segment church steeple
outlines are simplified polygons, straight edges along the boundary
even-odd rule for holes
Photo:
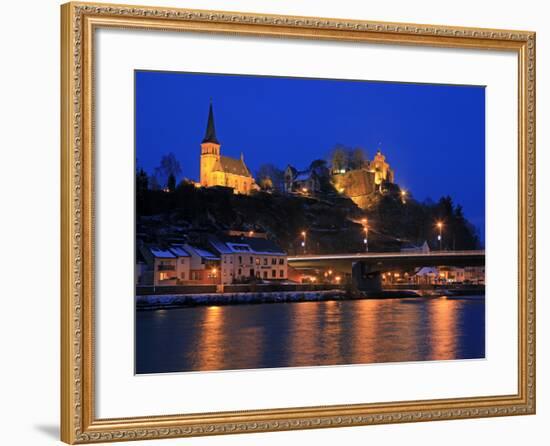
[[[210,143],[219,144],[219,141],[217,140],[214,122],[214,118],[213,111],[212,101],[210,101],[210,104],[207,125],[205,135],[203,140],[202,143]]]

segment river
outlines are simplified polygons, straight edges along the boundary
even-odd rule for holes
[[[372,299],[336,301],[190,307],[136,312],[136,373],[152,373],[248,369],[283,367],[483,358],[485,357],[485,299],[481,296],[469,296],[462,298],[445,298]]]

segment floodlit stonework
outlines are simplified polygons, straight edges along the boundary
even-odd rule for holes
[[[200,172],[200,182],[201,186],[206,187],[220,186],[232,188],[235,193],[248,194],[256,187],[255,180],[245,164],[243,154],[237,159],[221,155],[220,144],[216,136],[212,104],[210,104],[209,114],[205,136],[201,145]]]

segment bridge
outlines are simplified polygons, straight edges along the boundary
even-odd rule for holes
[[[397,268],[408,268],[432,266],[454,266],[458,267],[473,266],[483,266],[485,262],[485,250],[470,250],[468,251],[448,251],[416,252],[366,252],[360,253],[296,255],[288,257],[288,265],[296,269],[333,269],[347,274],[351,274],[353,283],[362,291],[379,291],[381,287],[381,272]]]

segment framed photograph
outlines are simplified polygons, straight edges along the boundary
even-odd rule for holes
[[[83,3],[62,5],[62,148],[62,316],[62,440],[71,444],[531,414],[535,414],[535,32]]]

